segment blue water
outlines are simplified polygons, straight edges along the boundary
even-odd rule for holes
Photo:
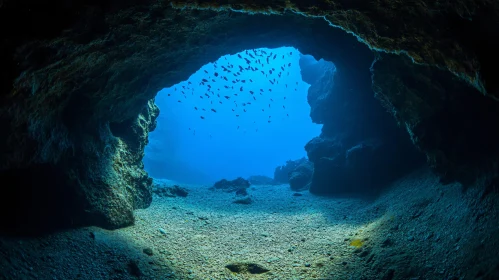
[[[156,130],[149,134],[149,144],[146,148],[144,162],[146,171],[153,177],[170,179],[188,183],[197,183],[210,184],[223,178],[232,179],[239,176],[264,175],[272,177],[276,166],[284,164],[288,160],[307,156],[303,146],[314,137],[320,134],[321,125],[313,124],[309,116],[310,108],[307,102],[307,91],[310,86],[302,81],[298,62],[301,55],[295,48],[286,47],[277,49],[266,49],[250,50],[233,55],[225,55],[215,62],[203,66],[186,81],[160,91],[155,99],[160,111]],[[239,66],[244,67],[253,66],[253,70],[240,70]],[[222,65],[232,72],[223,71]],[[267,57],[272,54],[267,65]],[[250,65],[243,59],[249,59]],[[268,80],[275,80],[274,85]],[[239,71],[238,77],[233,75]],[[207,82],[201,83],[204,78]],[[239,82],[233,83],[237,78]]]

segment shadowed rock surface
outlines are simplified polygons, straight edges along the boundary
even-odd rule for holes
[[[299,162],[301,163],[289,173],[289,182],[291,190],[296,191],[301,191],[309,189],[311,181],[313,175],[314,167],[313,163],[307,160]]]
[[[346,152],[372,138],[382,146],[352,150],[365,156],[364,164],[372,163],[373,155],[393,154],[379,167],[387,169],[397,164],[397,151],[407,151],[397,128],[393,128],[393,116],[429,161],[431,168],[448,181],[468,182],[485,175],[492,178],[498,173],[499,151],[497,125],[499,83],[495,76],[495,68],[499,61],[499,42],[490,39],[499,36],[499,2],[486,0],[449,2],[423,0],[409,4],[403,1],[260,1],[243,4],[222,4],[218,1],[175,1],[173,6],[167,1],[57,1],[48,3],[29,0],[3,1],[0,7],[0,63],[2,70],[0,81],[0,125],[3,136],[0,140],[0,168],[2,179],[13,181],[2,188],[2,206],[16,196],[23,201],[8,211],[19,216],[6,220],[15,226],[33,210],[42,208],[47,202],[33,198],[27,203],[22,193],[45,194],[53,204],[37,218],[26,222],[61,225],[93,224],[112,229],[133,224],[133,209],[148,206],[151,200],[152,181],[143,170],[142,159],[148,132],[154,129],[158,110],[152,100],[159,90],[184,80],[202,65],[226,54],[259,47],[294,46],[303,52],[336,64],[334,82],[335,94],[326,98],[324,105],[315,107],[311,115],[315,122],[324,124],[321,137],[330,153],[312,161],[324,175],[347,159]],[[349,102],[335,103],[348,95]],[[372,51],[382,51],[394,54],[376,54]],[[328,190],[329,186],[323,185],[316,189]],[[315,180],[324,185],[328,180]],[[406,160],[400,167],[409,167]],[[342,120],[332,124],[331,119]]]
[[[300,164],[309,162],[308,161],[305,157],[297,160],[288,160],[285,165],[279,166],[275,168],[274,173],[274,179],[275,181],[280,183],[285,184],[289,183],[289,179],[290,173],[294,171]]]
[[[335,67],[333,63],[323,60],[315,61],[308,56],[301,56],[300,61],[303,80],[311,85],[308,91],[308,101],[311,107],[310,115],[313,122],[323,124],[321,135],[308,142],[305,147],[309,159],[313,164],[314,170],[310,187],[312,193],[320,195],[330,195],[342,193],[365,194],[378,192],[380,187],[386,186],[390,182],[424,163],[424,157],[415,149],[406,133],[379,104],[372,93],[369,73],[348,68],[344,69]],[[365,54],[363,61],[359,60],[357,67],[368,68],[372,61],[371,52],[365,48],[357,51]]]
[[[247,195],[247,193],[246,189],[250,187],[250,182],[241,177],[240,177],[230,181],[223,179],[217,182],[213,185],[213,188],[217,190],[222,190],[226,192],[233,192],[238,195]]]

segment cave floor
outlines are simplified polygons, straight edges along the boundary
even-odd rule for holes
[[[0,279],[246,279],[473,279],[494,279],[498,269],[498,232],[497,201],[477,204],[477,192],[470,190],[464,193],[458,185],[443,185],[425,169],[401,179],[379,196],[371,199],[355,198],[322,198],[303,192],[301,196],[294,196],[288,185],[272,186],[252,186],[249,191],[254,203],[248,205],[234,204],[235,195],[211,190],[202,186],[182,185],[190,190],[186,198],[161,198],[155,196],[149,208],[136,211],[136,222],[134,226],[112,231],[91,227],[69,230],[35,238],[0,238]],[[246,271],[239,273],[231,272],[226,266],[235,263],[256,264],[270,271],[256,275]]]

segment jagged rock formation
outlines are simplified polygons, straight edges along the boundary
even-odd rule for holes
[[[251,48],[291,45],[306,53],[335,63],[337,70],[335,86],[352,100],[347,110],[362,112],[380,102],[363,98],[372,94],[369,69],[375,56],[369,48],[401,55],[384,57],[373,65],[374,91],[387,109],[410,134],[412,140],[427,156],[436,171],[452,180],[460,180],[463,168],[474,166],[464,177],[497,172],[497,164],[492,160],[499,155],[495,129],[499,83],[494,74],[499,61],[498,42],[491,40],[499,35],[499,3],[489,0],[448,2],[422,0],[416,3],[385,1],[272,1],[223,4],[219,1],[175,1],[173,7],[170,2],[133,0],[122,2],[55,1],[50,3],[30,0],[12,1],[3,0],[0,6],[0,63],[2,70],[0,81],[0,127],[3,135],[0,139],[0,167],[2,179],[14,182],[2,188],[2,198],[7,201],[17,196],[20,203],[9,213],[25,213],[9,222],[63,221],[67,224],[96,224],[110,229],[133,223],[132,208],[148,206],[151,196],[151,183],[140,164],[148,131],[153,129],[157,110],[150,101],[160,89],[184,80],[202,65],[223,55]],[[352,113],[332,128],[325,124],[323,133],[347,127],[353,132],[352,125],[370,128],[366,123],[385,118],[356,117]],[[329,114],[320,114],[324,119],[342,115],[341,111],[329,110]],[[457,87],[450,84],[454,79],[472,87]],[[352,147],[369,137],[356,135]],[[24,220],[40,208],[39,218]],[[25,192],[38,197],[26,202]],[[189,9],[201,6],[208,10]],[[465,108],[468,115],[458,114]],[[417,65],[403,57],[409,56]]]
[[[311,107],[310,115],[314,122],[323,124],[323,128],[320,136],[313,139],[305,146],[309,158],[314,164],[314,171],[310,191],[315,194],[327,195],[341,193],[371,193],[377,191],[380,186],[385,186],[392,180],[423,163],[423,158],[411,144],[408,135],[391,120],[391,116],[379,105],[379,101],[375,99],[369,84],[370,78],[368,73],[356,73],[359,71],[337,70],[333,63],[322,60],[317,61],[309,56],[301,56],[300,63],[303,80],[311,85],[308,91],[308,101]],[[367,66],[372,58],[366,55],[366,59],[358,62]],[[366,47],[363,51],[369,53]]]

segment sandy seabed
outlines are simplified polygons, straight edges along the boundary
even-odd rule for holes
[[[279,279],[468,279],[470,270],[460,269],[469,265],[469,250],[494,237],[494,231],[486,225],[497,222],[497,216],[473,226],[476,211],[457,185],[442,186],[436,177],[423,169],[396,182],[381,195],[369,199],[345,197],[327,198],[314,196],[305,191],[296,197],[287,185],[268,185],[251,186],[248,192],[254,202],[248,205],[232,203],[237,197],[233,194],[209,190],[207,186],[181,185],[189,190],[188,197],[154,197],[152,205],[146,209],[136,210],[136,225],[127,228],[111,231],[93,227],[65,231],[37,238],[0,238],[1,279]],[[264,273],[232,272],[226,266],[231,264],[252,264],[269,271]],[[169,186],[178,183],[165,180],[155,181]],[[474,233],[481,227],[483,233]]]

